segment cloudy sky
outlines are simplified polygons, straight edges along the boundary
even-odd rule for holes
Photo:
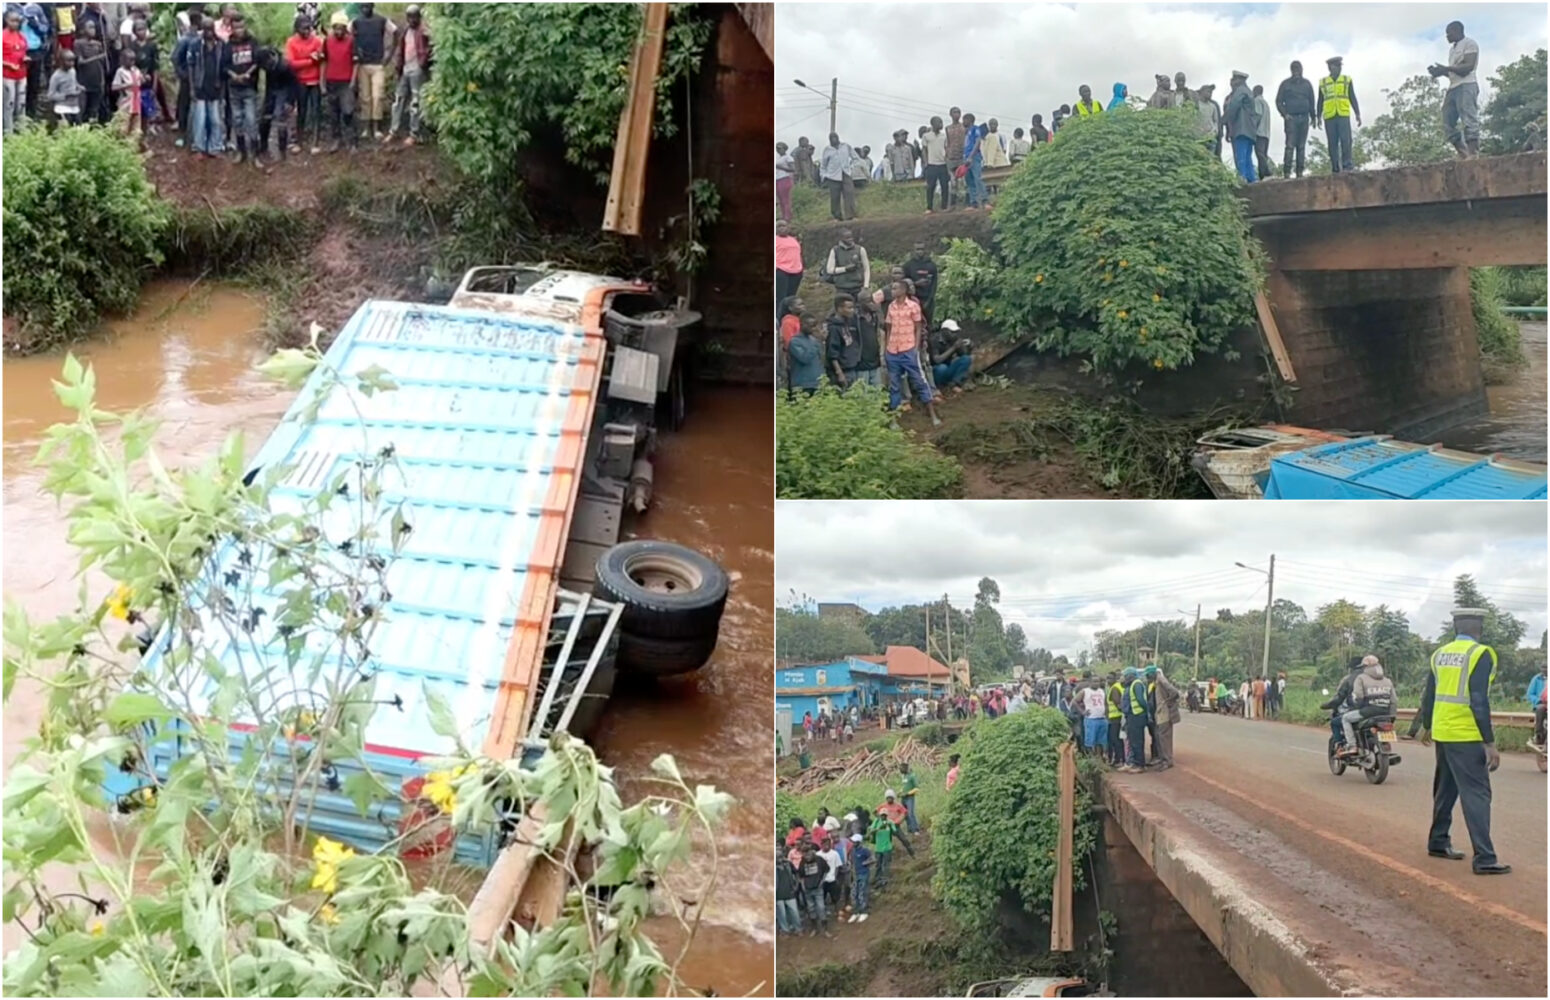
[[[1292,59],[1302,60],[1306,75],[1318,79],[1328,56],[1342,54],[1368,123],[1388,107],[1381,92],[1447,58],[1443,27],[1457,17],[1481,47],[1481,106],[1490,97],[1487,72],[1547,44],[1545,3],[1261,4],[1032,4],[905,3],[815,4],[785,2],[776,6],[777,138],[793,143],[802,134],[821,147],[826,140],[830,78],[839,77],[839,133],[848,142],[880,149],[896,127],[916,128],[954,104],[980,117],[998,116],[1006,133],[1041,112],[1047,125],[1052,108],[1077,101],[1077,87],[1085,82],[1107,104],[1115,81],[1126,83],[1133,94],[1150,95],[1156,73],[1184,71],[1191,86],[1215,81],[1218,101],[1224,99],[1231,71],[1241,69],[1272,98]],[[1284,136],[1276,119],[1271,155],[1279,162]],[[823,92],[823,97],[795,87],[796,78]]]
[[[1225,606],[1238,612],[1264,606],[1264,575],[1235,567],[1236,561],[1262,568],[1277,554],[1275,596],[1295,600],[1312,614],[1318,606],[1343,597],[1365,605],[1387,604],[1408,614],[1413,629],[1430,637],[1451,610],[1451,581],[1459,573],[1472,573],[1493,600],[1525,621],[1532,641],[1546,628],[1546,517],[1543,503],[1345,502],[1054,501],[994,501],[784,502],[777,505],[777,586],[783,602],[791,591],[823,601],[854,601],[869,610],[949,596],[956,605],[971,606],[979,577],[990,576],[1000,584],[1004,619],[1022,624],[1030,643],[1073,657],[1100,629],[1129,629],[1148,619],[1177,618],[1200,602],[1207,617]]]

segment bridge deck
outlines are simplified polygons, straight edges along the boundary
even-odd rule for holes
[[[1493,837],[1499,856],[1515,868],[1510,876],[1474,877],[1467,863],[1428,858],[1424,850],[1431,803],[1432,750],[1401,742],[1403,761],[1380,787],[1353,771],[1337,779],[1326,770],[1323,730],[1209,715],[1188,716],[1176,730],[1176,769],[1161,774],[1109,775],[1103,797],[1131,841],[1257,995],[1546,996],[1546,782],[1528,755],[1507,755],[1494,778]],[[1469,852],[1461,814],[1455,813],[1454,844]]]
[[[1546,181],[1547,153],[1541,151],[1506,156],[1447,161],[1433,164],[1363,171],[1249,185],[1240,190],[1251,218],[1296,214],[1345,211],[1415,205],[1537,197],[1543,207],[1547,189]]]

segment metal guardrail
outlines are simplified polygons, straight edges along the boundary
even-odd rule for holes
[[[1504,306],[1499,308],[1502,313],[1510,315],[1529,315],[1541,317],[1545,317],[1550,309],[1544,306]]]
[[[1505,711],[1501,712],[1493,711],[1491,715],[1492,725],[1533,726],[1534,716],[1532,712],[1515,712]],[[1395,711],[1399,718],[1408,720],[1413,718],[1419,709],[1413,708],[1399,708]]]

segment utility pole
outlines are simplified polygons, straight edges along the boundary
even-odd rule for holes
[[[1198,681],[1198,673],[1200,646],[1200,615],[1201,607],[1198,602],[1195,614],[1195,641],[1194,660],[1192,680]]]
[[[1160,619],[1156,624],[1154,630],[1154,636],[1153,659],[1154,664],[1162,659],[1162,652],[1160,646]]]
[[[928,603],[925,607],[926,641],[924,650],[929,660],[931,653],[930,606]],[[931,683],[929,670],[926,679],[928,695],[929,696],[931,688]]]
[[[1275,556],[1272,552],[1269,559],[1269,566],[1267,592],[1267,602],[1265,612],[1264,640],[1262,666],[1262,678],[1268,678],[1268,666],[1270,646],[1271,622],[1271,611],[1273,603],[1273,592]]]
[[[951,667],[952,656],[951,633],[951,625],[950,604],[948,600],[948,596],[944,592],[944,614],[947,624],[947,654],[949,661],[948,666]]]

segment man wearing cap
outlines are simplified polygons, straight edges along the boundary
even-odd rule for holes
[[[1431,857],[1461,861],[1465,855],[1452,848],[1450,830],[1455,802],[1462,805],[1465,823],[1473,849],[1473,872],[1482,875],[1507,874],[1512,868],[1498,861],[1490,836],[1491,774],[1501,763],[1494,741],[1488,692],[1498,664],[1495,650],[1479,641],[1484,628],[1486,611],[1476,608],[1460,608],[1453,611],[1455,638],[1435,650],[1417,716],[1429,731],[1422,741],[1435,744],[1436,759],[1433,784],[1433,816],[1426,849]]]
[[[336,11],[331,15],[329,33],[324,42],[324,106],[331,133],[330,153],[337,152],[347,140],[352,151],[358,147],[358,138],[355,125],[355,111],[354,98],[357,56],[354,37],[349,34],[349,19],[343,11]]]
[[[1293,61],[1290,65],[1290,76],[1279,85],[1275,101],[1276,110],[1282,117],[1286,136],[1282,173],[1283,178],[1292,176],[1294,157],[1296,177],[1302,178],[1305,167],[1305,153],[1310,121],[1315,107],[1315,96],[1311,82],[1304,76],[1301,61]]]
[[[1431,65],[1427,70],[1433,78],[1444,77],[1448,83],[1442,114],[1448,140],[1463,158],[1478,156],[1479,149],[1478,85],[1476,75],[1479,53],[1478,44],[1465,36],[1463,23],[1454,20],[1445,28],[1445,37],[1451,44],[1448,63]]]
[[[967,338],[962,337],[959,324],[955,320],[947,319],[927,338],[934,383],[939,391],[951,390],[960,394],[968,382],[972,367],[972,342]]]
[[[1234,160],[1237,172],[1246,183],[1254,183],[1257,179],[1254,161],[1254,156],[1257,127],[1253,95],[1247,84],[1247,72],[1233,71],[1231,78],[1231,89],[1224,106],[1227,133],[1232,143]]]
[[[1119,770],[1129,773],[1137,773],[1145,769],[1145,742],[1149,717],[1146,683],[1135,667],[1126,667],[1124,671],[1124,699],[1121,707],[1124,714],[1126,736],[1128,741],[1126,765]]]
[[[884,159],[889,171],[889,179],[896,182],[909,180],[913,178],[915,154],[914,148],[908,143],[908,130],[900,129],[893,134],[893,142],[885,149]]]
[[[414,145],[420,136],[422,87],[430,74],[433,60],[432,39],[423,24],[421,9],[418,4],[411,4],[406,10],[406,26],[394,36],[393,44],[393,61],[398,79],[388,132],[383,135],[384,143],[398,137],[407,112],[407,135],[404,141],[405,145]]]
[[[1320,81],[1315,108],[1315,119],[1325,131],[1332,173],[1352,172],[1355,168],[1352,147],[1352,118],[1357,128],[1361,126],[1359,103],[1350,77],[1343,74],[1343,59],[1339,55],[1327,59],[1328,75]]]

